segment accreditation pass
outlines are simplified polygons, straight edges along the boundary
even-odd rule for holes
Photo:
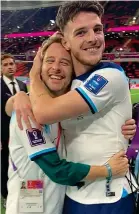
[[[19,212],[26,213],[42,213],[44,208],[43,205],[43,181],[41,180],[30,180],[26,181],[21,181],[20,185],[20,189],[19,206]]]

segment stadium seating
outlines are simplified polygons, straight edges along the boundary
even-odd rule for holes
[[[54,27],[53,24],[55,23],[50,23],[50,20],[55,20],[55,18],[57,11],[58,7],[56,6],[54,7],[44,7],[29,9],[18,10],[14,10],[8,11],[2,10],[2,33],[3,35],[8,33],[15,32],[33,32],[37,31],[50,30]],[[105,24],[105,29],[118,26],[127,25],[131,18],[135,15],[138,8],[138,2],[134,1],[134,5],[131,0],[126,3],[121,1],[117,2],[112,1],[108,1],[107,5],[106,2],[100,2],[105,5],[106,3],[105,10],[105,14],[103,18],[103,20]],[[136,24],[135,20],[132,24]]]
[[[55,29],[55,17],[57,12],[58,6],[51,7],[41,7],[28,9],[18,10],[2,10],[2,35],[1,46],[2,52],[9,53],[15,55],[16,60],[29,61],[33,61],[35,55],[38,48],[47,37],[40,36],[36,37],[31,36],[26,38],[7,38],[3,35],[9,33],[29,32],[27,33],[36,32],[47,31]],[[105,37],[106,45],[105,52],[103,55],[103,60],[113,60],[134,58],[139,59],[139,31],[129,32],[112,32],[106,31],[110,28],[123,25],[129,25],[130,21],[135,15],[137,11],[138,7],[138,2],[134,2],[134,4],[130,1],[127,3],[121,1],[117,2],[111,1],[107,1],[101,2],[105,7],[105,14],[103,18],[103,22],[105,23]],[[139,78],[139,66],[137,62],[130,62],[130,59],[128,63],[127,61],[121,63],[130,78]],[[17,76],[26,74],[31,68],[31,63],[21,63],[21,62],[17,64]],[[136,24],[135,20],[132,24]]]

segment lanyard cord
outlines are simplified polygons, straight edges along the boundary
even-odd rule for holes
[[[58,135],[56,145],[56,149],[58,150],[60,142],[62,130],[60,122],[58,122]]]

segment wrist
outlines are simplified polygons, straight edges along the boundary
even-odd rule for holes
[[[105,163],[106,170],[107,168],[107,173],[108,175],[106,177],[107,180],[111,180],[112,178],[112,171],[111,166],[107,163],[106,165]]]
[[[106,166],[104,165],[102,166],[100,166],[100,173],[101,177],[105,177],[105,179],[108,175],[108,172]]]
[[[104,178],[108,176],[107,168],[104,166],[91,166],[88,176],[86,178],[89,180],[94,180],[98,178]]]

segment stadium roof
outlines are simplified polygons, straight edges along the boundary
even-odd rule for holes
[[[31,1],[33,0],[28,1],[24,2],[26,1],[18,1],[6,0],[8,1],[3,0],[2,2],[1,0],[1,10],[17,10],[30,9],[34,8],[47,7],[57,6],[61,5],[62,1],[52,1],[54,0],[48,1]]]

